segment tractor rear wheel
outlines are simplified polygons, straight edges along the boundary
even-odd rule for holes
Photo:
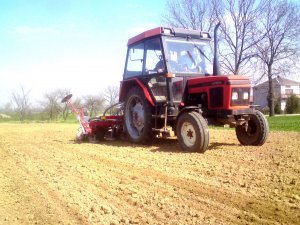
[[[178,139],[180,145],[183,150],[187,151],[191,151],[204,153],[206,150],[208,146],[209,142],[209,135],[208,126],[205,120],[199,113],[195,112],[183,112],[185,113],[181,114],[178,120],[176,127],[176,132]]]
[[[240,125],[236,126],[236,134],[237,138],[242,145],[247,145],[260,146],[264,144],[267,138],[269,132],[269,128],[268,123],[265,117],[261,112],[257,111],[255,111],[255,113],[251,115],[249,120],[247,124]]]
[[[130,89],[128,93],[125,101],[124,120],[124,125],[125,131],[132,142],[137,143],[146,144],[150,143],[153,139],[152,124],[152,114],[153,108],[145,97],[143,92],[139,87],[135,87]]]

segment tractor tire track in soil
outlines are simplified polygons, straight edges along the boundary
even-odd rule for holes
[[[300,132],[271,132],[266,144],[260,147],[240,146],[236,138],[234,130],[224,129],[210,129],[210,149],[203,154],[181,152],[176,139],[158,139],[150,146],[137,145],[124,141],[105,141],[98,144],[84,143],[78,144],[73,141],[77,126],[73,124],[0,124],[0,224],[297,224],[300,219]]]

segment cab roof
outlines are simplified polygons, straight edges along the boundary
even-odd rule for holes
[[[158,27],[146,31],[129,39],[127,45],[131,45],[145,39],[156,36],[160,35],[169,36],[179,37],[188,38],[202,39],[211,40],[211,35],[207,32],[202,31],[198,30],[194,30],[179,28],[170,28],[162,27]]]

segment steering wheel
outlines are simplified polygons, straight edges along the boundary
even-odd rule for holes
[[[66,96],[61,100],[61,103],[65,103],[66,102],[70,99],[71,99],[72,95],[73,94],[70,94]]]

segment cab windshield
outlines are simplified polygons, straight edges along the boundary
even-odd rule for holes
[[[199,40],[195,39],[171,38],[167,38],[166,41],[167,47],[167,51],[166,56],[169,67],[170,72],[177,73],[192,74],[196,74],[207,75],[212,74],[212,53],[211,48],[208,41]]]

